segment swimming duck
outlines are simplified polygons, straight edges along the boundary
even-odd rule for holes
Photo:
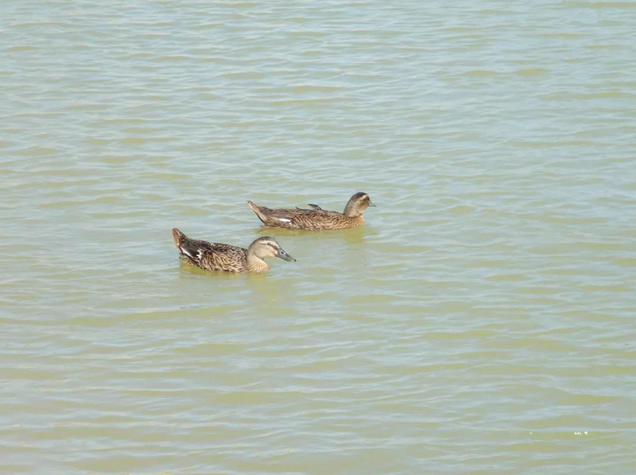
[[[363,213],[367,207],[375,207],[366,193],[358,192],[351,197],[342,213],[324,210],[319,205],[309,204],[311,209],[296,208],[292,209],[275,209],[259,206],[248,200],[248,204],[265,226],[280,227],[289,229],[316,230],[332,230],[356,227],[364,224]]]
[[[197,240],[189,238],[175,227],[172,231],[173,238],[181,257],[206,270],[215,271],[238,272],[247,272],[256,273],[265,272],[271,267],[263,260],[268,257],[278,257],[287,261],[297,261],[283,250],[277,241],[271,237],[261,237],[252,242],[247,249],[220,243],[212,243],[202,240]]]

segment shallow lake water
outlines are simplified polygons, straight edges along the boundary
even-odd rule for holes
[[[107,1],[8,0],[0,10],[0,473],[316,473],[626,474],[636,466],[636,47],[634,2],[558,1],[524,3],[483,0],[473,2],[423,1]],[[219,275],[180,264],[170,231],[173,226],[195,238],[246,246],[258,236],[273,235],[298,262],[273,259],[267,275]],[[366,191],[378,206],[367,210],[364,228],[316,233],[263,228],[245,201],[286,208],[313,203],[339,211],[354,192]]]

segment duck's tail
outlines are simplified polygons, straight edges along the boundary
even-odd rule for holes
[[[173,238],[181,256],[187,256],[194,259],[194,255],[196,255],[197,249],[197,245],[191,241],[186,235],[176,228],[173,228],[172,231]]]
[[[174,228],[172,230],[173,241],[174,239],[175,245],[179,248],[180,248],[184,240],[188,237],[179,230],[180,229]]]
[[[265,224],[268,218],[268,217],[265,211],[268,208],[262,208],[258,206],[254,203],[252,201],[248,200],[247,202],[249,206],[255,213],[260,220]]]

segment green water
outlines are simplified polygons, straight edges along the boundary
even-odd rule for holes
[[[636,464],[636,43],[634,2],[554,1],[518,2],[378,1],[107,1],[7,0],[0,11],[0,473],[357,474],[383,473],[628,474]],[[191,237],[245,246],[258,236],[272,234],[298,262],[273,261],[267,275],[215,275],[180,265],[170,232],[176,226]],[[366,191],[378,207],[367,210],[365,228],[321,233],[263,229],[245,201],[288,208],[313,203],[339,211],[354,192]]]

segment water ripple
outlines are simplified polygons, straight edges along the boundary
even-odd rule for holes
[[[491,473],[627,473],[634,464],[634,328],[636,249],[634,219],[634,81],[633,2],[564,1],[506,5],[490,0],[468,5],[445,2],[360,2],[205,1],[90,4],[46,1],[3,4],[0,128],[0,220],[0,299],[2,400],[0,466],[1,472],[234,473],[422,473],[486,472]],[[299,262],[275,262],[266,276],[213,275],[178,262],[169,231],[176,225],[192,236],[246,246],[259,235],[274,235]],[[368,210],[366,227],[324,234],[261,228],[244,201],[290,207],[313,203],[342,211],[349,195],[362,189],[379,205]]]

